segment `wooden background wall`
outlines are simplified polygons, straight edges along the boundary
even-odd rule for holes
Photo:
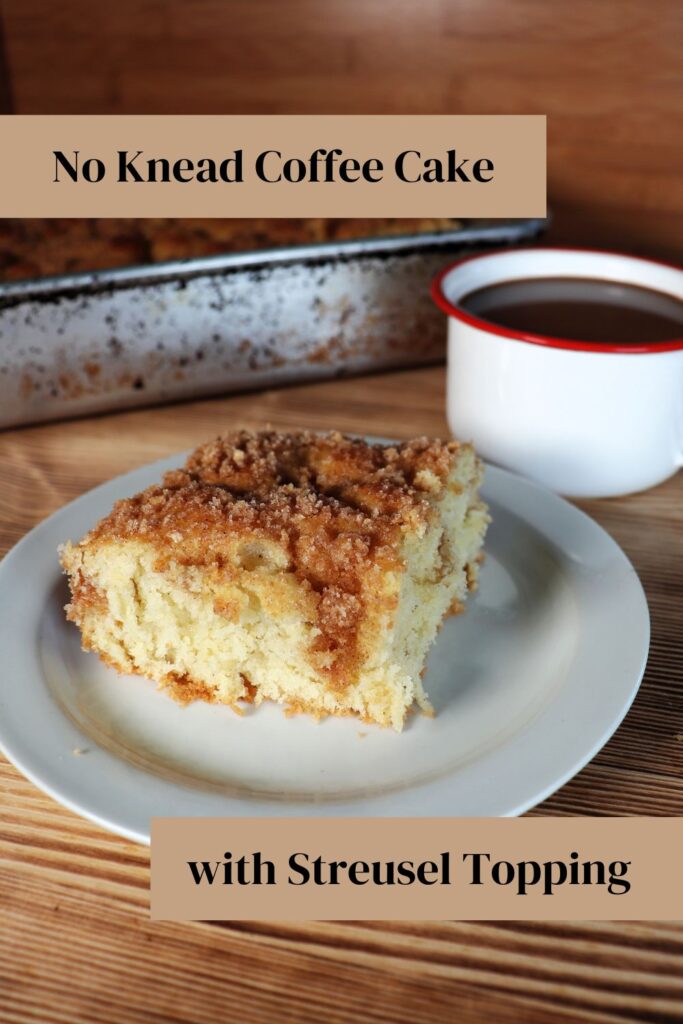
[[[549,114],[550,197],[556,214],[554,236],[569,241],[620,246],[667,257],[679,255],[683,223],[682,145],[683,77],[682,69],[683,5],[679,0],[116,0],[1,0],[6,68],[0,79],[0,103],[17,113],[144,112],[318,112],[539,112]]]

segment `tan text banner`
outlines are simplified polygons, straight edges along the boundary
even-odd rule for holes
[[[539,115],[426,116],[342,115],[176,116],[8,115],[0,117],[3,160],[0,169],[0,217],[479,217],[517,217],[546,215],[546,118]]]
[[[352,818],[159,818],[152,823],[151,913],[154,919],[339,920],[447,920],[683,920],[683,888],[679,871],[683,860],[683,819],[663,818],[374,819]]]

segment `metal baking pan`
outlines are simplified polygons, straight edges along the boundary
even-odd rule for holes
[[[368,371],[437,362],[445,355],[446,323],[429,298],[429,281],[450,257],[465,249],[520,243],[539,233],[546,223],[542,219],[469,223],[450,231],[297,246],[0,284],[0,427]]]

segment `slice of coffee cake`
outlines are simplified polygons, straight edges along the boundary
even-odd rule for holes
[[[477,579],[478,557],[489,516],[478,496],[482,468],[470,445],[424,439],[393,445],[371,444],[339,435],[241,431],[196,449],[182,469],[167,474],[161,484],[120,502],[78,545],[66,544],[60,555],[73,592],[67,615],[81,630],[84,645],[117,669],[150,677],[169,689],[181,701],[200,699],[233,705],[270,699],[315,715],[355,713],[365,719],[400,730],[413,703],[430,710],[420,679],[427,651],[446,612],[458,609]]]

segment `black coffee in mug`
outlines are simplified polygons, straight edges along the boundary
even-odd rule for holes
[[[490,323],[521,332],[563,339],[601,344],[640,345],[673,341],[683,337],[683,303],[673,296],[651,289],[630,284],[590,278],[539,277],[501,282],[477,289],[464,296],[458,303],[464,310]]]

